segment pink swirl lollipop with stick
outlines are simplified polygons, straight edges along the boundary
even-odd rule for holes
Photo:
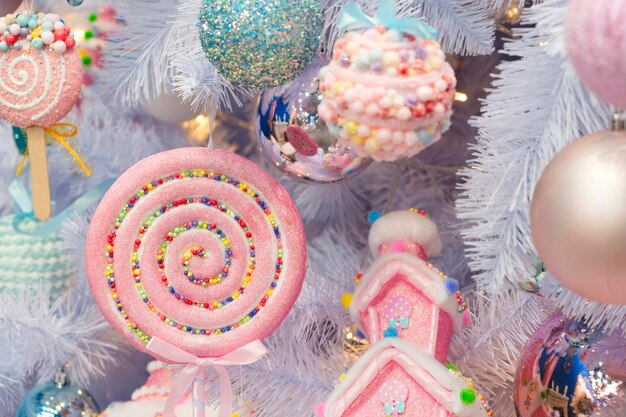
[[[31,162],[31,174],[34,210],[37,217],[45,221],[50,215],[50,194],[44,133],[44,128],[50,128],[68,114],[79,98],[83,77],[82,61],[75,47],[76,43],[69,28],[57,15],[39,13],[25,12],[15,15],[8,15],[0,20],[0,117],[17,126],[27,129],[28,143],[28,151]]]
[[[255,164],[230,152],[203,148],[189,148],[163,152],[140,161],[120,177],[105,196],[94,215],[87,239],[86,262],[90,286],[95,299],[107,320],[136,348],[166,362],[186,365],[175,382],[164,412],[164,417],[173,417],[176,401],[193,385],[197,416],[203,416],[205,387],[201,386],[208,368],[213,367],[220,375],[222,417],[231,415],[232,391],[225,365],[246,364],[260,359],[266,351],[260,341],[269,335],[281,324],[300,292],[306,269],[306,244],[302,220],[290,197],[281,185]]]
[[[120,177],[103,199],[95,214],[89,231],[86,255],[89,282],[96,301],[108,321],[139,350],[147,351],[146,345],[154,336],[198,357],[223,356],[251,342],[265,338],[278,327],[291,308],[300,291],[305,272],[305,237],[300,216],[287,192],[269,175],[250,161],[226,151],[197,148],[187,148],[160,153],[138,163]],[[168,358],[150,353],[167,362]]]

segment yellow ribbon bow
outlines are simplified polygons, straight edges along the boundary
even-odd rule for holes
[[[87,176],[91,176],[92,174],[91,170],[67,140],[68,139],[76,136],[78,132],[78,129],[76,125],[69,123],[59,123],[43,129],[46,134],[47,143],[50,143],[51,140],[55,140],[59,144],[66,149],[69,154]],[[16,172],[16,176],[19,176],[25,164],[29,154],[28,148],[26,150]]]

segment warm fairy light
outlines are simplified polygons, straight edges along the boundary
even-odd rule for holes
[[[187,139],[190,144],[206,144],[210,134],[210,119],[207,115],[201,114],[190,120],[181,123],[181,127],[182,127],[186,134]]]
[[[517,18],[520,14],[520,10],[519,8],[515,6],[511,6],[506,12],[506,17],[509,21],[517,19]]]
[[[85,38],[85,30],[81,29],[73,29],[74,38],[75,38],[78,43],[82,42]]]
[[[466,93],[460,92],[457,91],[455,94],[455,101],[461,102],[465,102],[468,100],[468,96]]]

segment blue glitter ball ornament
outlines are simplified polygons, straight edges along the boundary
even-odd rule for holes
[[[16,417],[97,417],[99,414],[99,409],[94,400],[89,392],[72,384],[66,382],[64,378],[59,379],[55,376],[56,382],[51,382],[35,386],[25,397],[20,404]]]
[[[203,0],[198,19],[198,25],[202,47],[209,60],[215,67],[218,73],[234,84],[253,89],[265,89],[285,84],[291,81],[311,63],[319,45],[322,22],[320,6],[317,0]]]

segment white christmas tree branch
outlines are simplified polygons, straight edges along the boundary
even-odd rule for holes
[[[507,44],[504,53],[513,59],[500,64],[492,89],[483,106],[483,114],[473,121],[479,132],[469,169],[462,171],[464,182],[460,187],[462,192],[457,202],[458,216],[466,222],[467,226],[463,233],[468,247],[469,263],[479,287],[491,291],[502,289],[507,281],[515,283],[520,277],[534,273],[535,255],[531,239],[528,213],[533,190],[541,172],[558,150],[582,134],[605,128],[608,115],[607,108],[599,105],[581,84],[567,60],[563,38],[563,25],[565,5],[564,0],[549,0],[526,11],[524,15],[526,26],[515,32],[522,38]]]

